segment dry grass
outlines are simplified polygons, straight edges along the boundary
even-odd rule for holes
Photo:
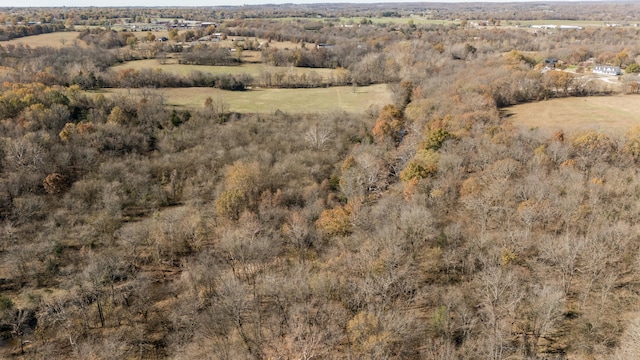
[[[618,96],[565,98],[518,105],[504,109],[505,113],[515,125],[528,129],[537,129],[545,133],[560,130],[567,132],[575,132],[589,130],[595,130],[611,134],[618,134],[640,124],[640,108],[636,106],[640,99],[640,95],[620,95]]]
[[[20,44],[31,47],[48,47],[57,48],[77,46],[83,47],[83,48],[87,46],[85,42],[78,40],[78,32],[58,32],[24,37],[10,40],[5,42],[1,42],[0,44],[4,46],[11,44],[16,45]]]
[[[279,42],[277,41],[273,41],[269,43],[269,47],[271,48],[280,49],[292,49],[301,48],[300,44],[295,43],[288,41]],[[266,39],[259,39],[258,41],[261,43],[266,41]]]
[[[179,107],[196,108],[201,108],[207,97],[220,98],[229,105],[230,111],[246,113],[274,113],[277,109],[285,112],[318,113],[340,110],[355,113],[362,112],[374,105],[383,105],[391,102],[391,93],[386,85],[375,85],[364,87],[359,87],[355,90],[351,87],[340,87],[305,89],[257,89],[241,92],[233,92],[210,88],[173,88],[156,90],[162,94],[167,105]],[[126,89],[113,89],[107,91],[107,94],[129,94]],[[131,90],[130,95],[136,96],[138,90]]]
[[[44,47],[44,46],[56,48],[79,46],[83,48],[88,47],[84,41],[78,40],[78,31],[69,31],[67,32],[58,32],[25,37],[3,42],[0,42],[2,46],[19,44],[31,47]],[[268,46],[277,49],[292,49],[301,48],[300,44],[287,41],[282,42],[272,41]],[[261,51],[255,51],[245,50],[243,53],[243,60],[246,62],[261,62]],[[235,43],[230,39],[220,41],[217,45],[226,48],[235,48]],[[148,32],[144,31],[131,32],[141,41],[143,42]],[[157,38],[163,37],[168,37],[168,31],[163,30],[159,31],[151,31]],[[248,41],[256,40],[259,43],[266,43],[267,39],[251,38],[244,38]],[[81,30],[82,28],[76,28]],[[143,47],[145,44],[141,44]]]
[[[164,65],[157,60],[153,59],[147,60],[139,60],[113,66],[111,69],[117,71],[128,69],[140,70],[148,68],[153,69],[160,69],[164,72],[183,76],[187,76],[194,71],[200,71],[205,73],[218,74],[240,74],[244,73],[256,77],[260,75],[265,69],[269,68],[268,65],[252,63],[246,63],[242,65],[234,66],[211,66],[178,64],[177,59],[168,59]],[[308,68],[296,68],[270,67],[272,71],[277,72],[281,71],[292,72],[296,74],[307,73],[305,74],[315,73],[319,75],[324,79],[328,79],[334,74],[335,70],[331,69],[319,68],[314,69]]]
[[[262,63],[262,52],[260,51],[248,50],[244,50],[242,53],[242,61],[245,63]]]
[[[247,64],[239,66],[211,66],[178,64],[177,59],[167,59],[166,64],[161,64],[159,60],[153,59],[148,59],[146,60],[138,60],[128,62],[111,67],[112,70],[117,71],[128,69],[140,70],[145,69],[159,69],[166,73],[177,74],[175,75],[186,76],[195,71],[200,71],[205,73],[218,74],[238,74],[245,73],[254,76],[259,75],[262,70],[262,65],[251,64]]]
[[[501,24],[506,24],[507,22],[518,23],[524,26],[539,25],[566,25],[570,26],[593,27],[604,27],[605,22],[598,20],[544,20],[513,20],[501,21]]]

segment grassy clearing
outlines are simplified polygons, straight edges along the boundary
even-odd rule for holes
[[[0,42],[0,45],[5,46],[10,44],[15,45],[21,44],[30,47],[48,47],[57,48],[79,46],[84,48],[87,47],[85,42],[78,40],[78,32],[58,32],[25,37],[14,39],[4,42]]]
[[[301,47],[301,43],[296,43],[289,41],[277,41],[273,40],[267,44],[270,48],[281,49],[296,49]],[[229,37],[225,40],[221,40],[217,43],[220,47],[233,48],[237,45],[233,40],[235,38],[240,38],[238,37]],[[258,44],[267,43],[268,39],[259,38],[253,37],[241,37],[246,40],[244,42],[252,41],[253,42],[257,42]],[[247,49],[242,53],[247,52]]]
[[[531,20],[523,21],[509,20],[513,23],[518,23],[525,26],[530,25],[559,25],[580,26],[585,27],[600,26],[604,26],[606,22],[604,21],[598,21],[576,20]]]
[[[640,125],[640,108],[636,106],[640,99],[640,95],[620,95],[607,97],[586,97],[555,99],[518,105],[504,109],[505,113],[515,125],[527,129],[535,129],[546,134],[559,130],[567,132],[576,132],[590,130],[595,130],[613,135],[622,133],[635,126]]]
[[[341,17],[337,20],[343,24],[359,24],[364,19],[375,24],[385,24],[389,23],[402,24],[408,24],[410,20],[417,25],[443,25],[460,24],[461,20],[433,19],[417,15],[407,17]],[[522,26],[539,25],[565,25],[589,27],[598,26],[605,26],[606,21],[570,20],[500,20],[501,26],[506,26],[518,24]],[[330,22],[334,19],[315,19],[303,18],[287,17],[285,18],[278,18],[275,20],[286,21],[297,21],[301,20],[305,21],[314,20],[322,22]],[[467,20],[471,23],[480,23],[488,20],[488,18],[482,19],[473,19]],[[609,23],[616,23],[615,20]]]
[[[407,24],[411,21],[417,25],[445,25],[460,24],[461,20],[432,19],[416,15],[408,17],[343,17],[339,18],[339,22],[343,24],[360,24],[362,19],[369,20],[374,24],[386,24],[390,23],[401,24]],[[506,26],[518,24],[522,26],[541,25],[566,25],[587,27],[604,26],[606,22],[602,21],[572,20],[529,20],[525,21],[521,20],[500,20],[501,26]],[[280,18],[277,20],[285,21],[308,20],[313,20],[306,18]],[[469,19],[469,23],[481,23],[489,19]],[[330,19],[315,19],[315,20],[327,22]]]
[[[390,23],[401,24],[407,24],[411,22],[416,25],[448,25],[456,23],[459,23],[459,21],[446,20],[438,19],[429,19],[424,17],[418,16],[412,16],[410,17],[373,17],[369,18],[357,17],[350,17],[352,18],[344,17],[340,18],[340,22],[346,24],[359,24],[362,19],[370,20],[373,24],[386,24]]]
[[[386,85],[375,85],[355,88],[351,87],[339,87],[308,89],[254,89],[249,91],[239,92],[226,91],[212,88],[173,88],[156,90],[163,95],[166,104],[170,106],[190,108],[202,108],[207,97],[220,98],[229,105],[230,111],[245,113],[272,113],[278,110],[293,113],[319,113],[340,110],[355,113],[363,112],[373,105],[383,105],[391,102],[391,93]],[[106,94],[116,94],[126,95],[130,93],[125,89],[105,89]],[[136,97],[138,90],[131,90],[130,94]]]
[[[283,49],[293,49],[300,48],[300,44],[289,41],[284,41],[280,42],[276,41],[272,41],[268,44],[270,48]],[[261,43],[267,41],[266,39],[259,39],[257,40]]]
[[[448,24],[455,23],[454,21],[446,20],[427,19],[427,18],[419,16],[413,16],[409,17],[343,17],[337,18],[339,23],[350,25],[350,24],[357,25],[364,19],[375,24],[385,24],[389,23],[404,24],[408,24],[410,20],[415,24]],[[317,18],[313,19],[304,17],[284,17],[282,18],[274,18],[273,20],[283,21],[283,22],[304,21],[315,21],[329,23],[334,22],[336,18]]]
[[[244,63],[261,63],[262,61],[262,51],[244,50],[242,53],[242,59]]]
[[[149,69],[159,69],[164,72],[184,76],[188,75],[195,71],[200,71],[205,73],[218,74],[240,74],[245,73],[254,76],[256,76],[260,74],[264,67],[260,64],[245,64],[237,66],[214,66],[192,65],[178,64],[177,59],[168,59],[166,64],[161,64],[159,60],[153,59],[147,59],[145,60],[138,60],[128,62],[111,67],[112,70],[117,71],[128,69],[138,70]]]
[[[132,61],[114,66],[110,69],[117,71],[128,69],[140,70],[145,69],[159,69],[166,73],[170,73],[182,76],[187,76],[196,71],[217,75],[222,74],[246,74],[257,77],[264,71],[268,69],[274,72],[281,72],[279,71],[292,72],[295,74],[308,74],[315,73],[319,75],[324,79],[329,79],[334,74],[335,70],[331,69],[319,68],[313,69],[309,68],[273,67],[262,64],[250,63],[234,66],[214,66],[192,65],[178,64],[177,59],[168,59],[166,64],[160,64],[159,60],[151,59],[143,60]]]

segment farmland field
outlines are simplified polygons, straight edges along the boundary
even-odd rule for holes
[[[286,112],[319,113],[340,110],[355,113],[362,112],[374,105],[383,105],[391,102],[391,93],[386,85],[375,85],[363,87],[340,87],[305,89],[254,89],[249,91],[239,92],[226,91],[213,88],[173,88],[156,90],[164,97],[166,105],[191,108],[198,108],[202,107],[207,97],[220,98],[229,105],[229,111],[248,113],[272,113],[278,110]],[[124,89],[107,89],[105,94],[120,94],[125,95],[129,92]],[[137,95],[137,90],[130,90],[133,96]]]
[[[365,18],[375,24],[384,24],[388,23],[407,24],[411,21],[417,25],[445,25],[460,24],[461,20],[441,19],[432,19],[416,15],[408,17],[381,17]],[[589,27],[597,26],[601,27],[605,26],[605,22],[601,21],[577,20],[511,20],[507,19],[499,21],[502,27],[512,24],[518,24],[522,26],[541,25],[563,25]],[[362,18],[355,17],[351,18],[344,17],[339,19],[341,23],[350,24],[358,24]],[[469,19],[468,23],[480,23],[488,20],[484,19]]]
[[[78,32],[71,31],[69,32],[58,32],[25,37],[14,39],[0,43],[3,46],[10,45],[19,45],[17,44],[27,45],[31,47],[44,47],[44,46],[56,48],[68,47],[77,45],[82,47],[86,47],[86,42],[78,40]]]
[[[542,132],[552,132],[561,129],[568,132],[591,130],[595,130],[611,134],[619,134],[634,126],[640,125],[640,109],[635,105],[640,99],[639,95],[622,95],[607,97],[583,97],[554,99],[546,101],[522,104],[504,109],[505,115],[509,116],[514,125],[528,129],[537,129]]]
[[[309,74],[314,72],[326,79],[330,78],[333,74],[335,70],[322,68],[300,68],[278,67],[271,67],[263,64],[247,63],[236,66],[215,66],[193,65],[178,64],[176,59],[169,59],[166,64],[162,65],[158,60],[152,59],[142,60],[132,61],[114,66],[110,69],[117,71],[128,69],[140,70],[145,69],[160,69],[164,72],[184,76],[190,75],[193,71],[200,71],[205,73],[218,74],[247,74],[255,77],[260,75],[264,70],[269,69],[275,72],[293,72],[296,74],[300,74],[304,73]]]
[[[456,23],[456,21],[440,19],[430,19],[425,17],[414,15],[415,16],[403,17],[362,17],[364,16],[356,17],[343,17],[337,18],[339,23],[349,25],[357,25],[364,19],[369,20],[374,24],[386,24],[390,23],[401,24],[408,24],[410,20],[415,24],[431,24],[446,25]],[[285,22],[288,21],[308,21],[310,18],[302,17],[281,17],[272,19]],[[316,21],[328,23],[335,22],[335,18],[320,18]]]
[[[510,22],[515,23],[519,23],[524,26],[531,25],[554,25],[561,26],[559,25],[577,26],[588,27],[595,26],[599,26],[601,27],[605,25],[604,21],[575,20],[574,20],[510,20]]]
[[[250,75],[255,76],[259,75],[263,68],[263,65],[253,64],[247,64],[235,66],[216,66],[190,65],[178,64],[177,59],[168,59],[166,64],[161,64],[157,59],[148,59],[146,60],[138,60],[128,62],[111,67],[112,70],[117,71],[128,69],[138,70],[149,69],[159,69],[166,73],[170,73],[183,76],[188,75],[194,71],[199,71],[214,74],[240,74],[244,73]]]

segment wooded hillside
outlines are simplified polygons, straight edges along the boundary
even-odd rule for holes
[[[199,107],[167,107],[160,88],[206,86],[239,91],[258,85],[267,90],[271,86],[248,75],[165,74],[153,69],[113,71],[113,64],[136,59],[183,59],[186,50],[177,38],[165,42],[139,40],[133,33],[96,28],[77,33],[87,48],[68,43],[59,48],[0,45],[0,260],[0,358],[17,359],[633,359],[640,358],[639,246],[640,192],[640,126],[604,132],[541,131],[522,127],[503,115],[503,106],[557,98],[638,93],[639,28],[630,26],[543,30],[514,26],[520,18],[543,18],[536,7],[511,19],[491,5],[441,5],[450,24],[374,21],[376,14],[360,5],[328,7],[319,17],[282,20],[284,16],[298,16],[309,7],[276,6],[210,8],[210,19],[224,35],[292,42],[301,46],[289,49],[234,47],[236,52],[259,51],[266,65],[340,68],[344,77],[321,86],[388,84],[394,102],[357,113],[233,112],[222,98],[208,99]],[[122,17],[138,21],[162,16],[189,19],[190,9],[93,9],[57,10],[51,16],[72,26],[95,25]],[[599,64],[621,66],[624,74],[607,82],[591,71]],[[589,3],[578,18],[594,19],[606,5]],[[107,97],[98,90],[107,87],[144,89]],[[197,51],[221,54],[222,44],[206,44]],[[554,6],[554,17],[568,18],[567,4]],[[19,22],[51,11],[26,10]],[[474,17],[494,19],[492,25],[471,24]],[[338,20],[351,14],[365,20],[357,23]],[[425,5],[421,16],[437,13]],[[640,8],[626,3],[628,15]],[[603,21],[629,21],[621,16]]]

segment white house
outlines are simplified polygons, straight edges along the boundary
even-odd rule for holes
[[[618,66],[600,65],[596,65],[594,68],[593,73],[599,74],[612,75],[621,75],[621,68]]]
[[[560,29],[563,30],[581,30],[582,28],[581,26],[565,25],[560,25]]]

